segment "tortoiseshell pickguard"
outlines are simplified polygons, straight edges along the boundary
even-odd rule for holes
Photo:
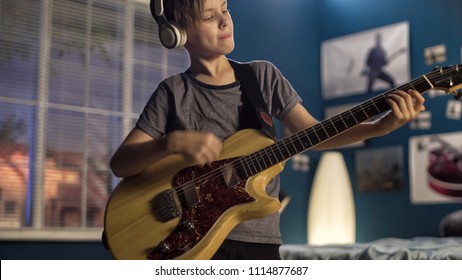
[[[225,211],[234,206],[240,204],[255,201],[253,197],[249,195],[245,189],[246,179],[237,178],[236,184],[231,186],[225,181],[221,171],[223,166],[235,160],[237,158],[232,158],[214,162],[203,166],[193,166],[182,170],[174,176],[172,184],[173,189],[177,190],[178,196],[181,206],[181,216],[179,224],[163,242],[171,249],[167,250],[158,247],[154,248],[147,256],[148,259],[173,259],[187,252],[195,246],[209,231],[213,225],[221,216]],[[194,186],[199,200],[194,206],[189,206],[182,194],[182,190],[178,186],[188,186],[188,182],[195,182]],[[182,226],[186,224],[193,227]]]

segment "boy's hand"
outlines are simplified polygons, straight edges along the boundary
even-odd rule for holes
[[[377,124],[379,130],[384,135],[400,127],[406,123],[416,118],[419,114],[421,112],[425,110],[424,104],[425,100],[423,96],[419,92],[415,90],[409,90],[407,93],[403,91],[398,90],[386,96],[388,97],[387,102],[391,107],[392,113],[380,120]]]
[[[218,159],[222,150],[222,141],[212,133],[193,131],[176,131],[167,135],[167,149],[172,153],[179,153],[189,162],[200,165],[204,165],[206,163],[210,163]]]

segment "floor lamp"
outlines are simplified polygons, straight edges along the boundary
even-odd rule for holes
[[[347,168],[343,156],[340,152],[329,151],[323,153],[316,171],[313,183],[309,202],[308,217],[308,244],[313,245],[336,244],[343,244],[354,243],[356,238],[355,209],[352,188]]]

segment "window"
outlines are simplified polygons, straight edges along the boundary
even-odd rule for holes
[[[0,0],[0,216],[0,239],[99,239],[104,220],[104,211],[110,192],[118,182],[107,166],[111,155],[130,130],[159,81],[174,73],[182,71],[188,66],[189,60],[184,49],[167,50],[161,46],[157,36],[157,28],[150,14],[147,0]]]

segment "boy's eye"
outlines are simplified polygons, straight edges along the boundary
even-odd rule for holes
[[[205,21],[209,21],[213,19],[213,15],[208,16],[204,17],[203,21],[204,20]]]
[[[205,21],[210,21],[214,19],[214,15],[212,14],[210,15],[205,15],[203,19]],[[228,9],[226,9],[221,12],[224,14],[226,14],[230,12],[230,10]]]

